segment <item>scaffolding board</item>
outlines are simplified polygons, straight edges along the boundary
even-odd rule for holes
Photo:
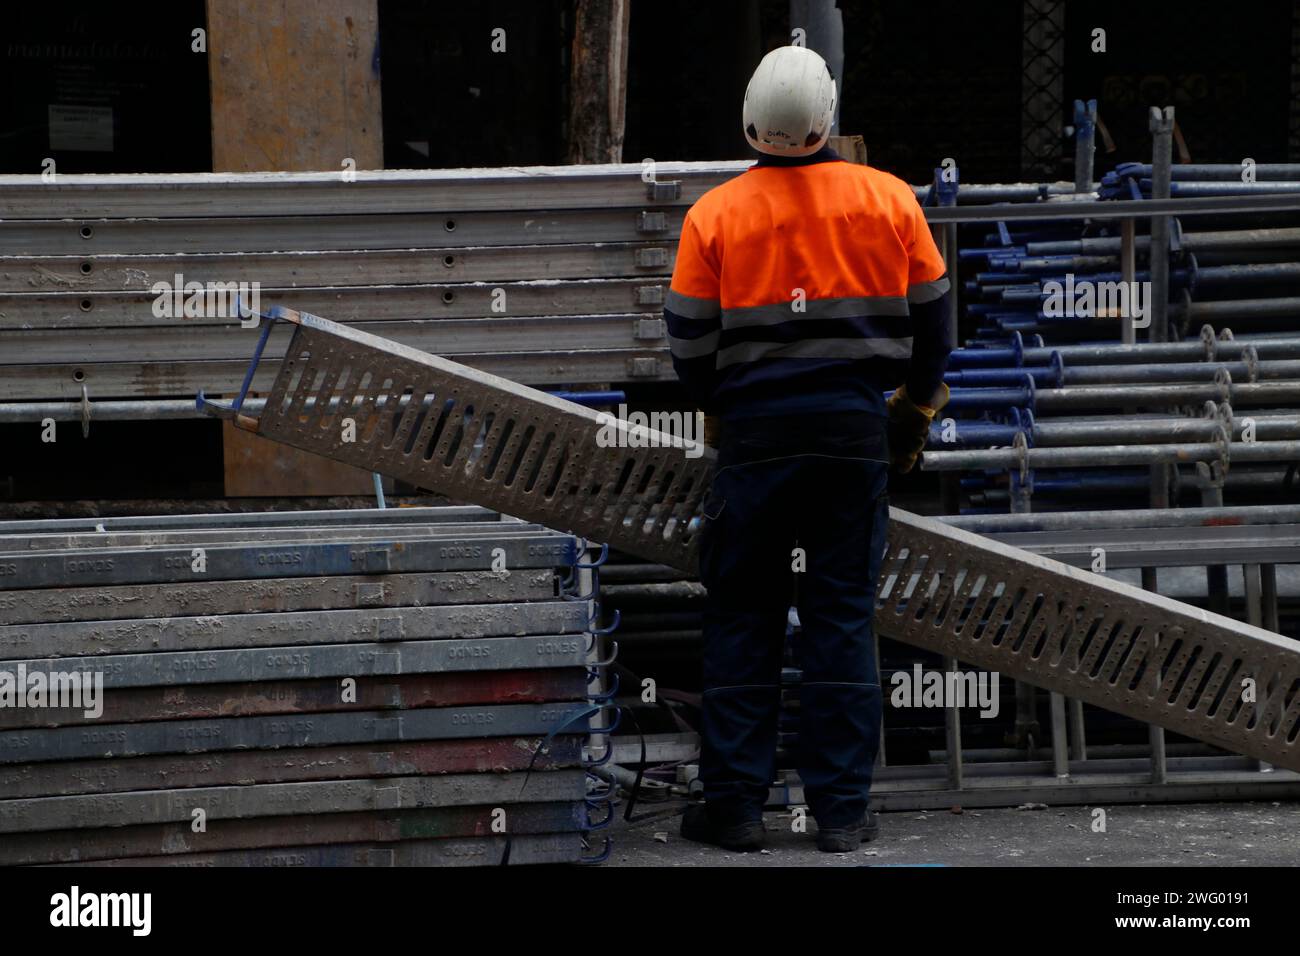
[[[242,391],[231,408],[221,408],[198,397],[201,408],[265,437],[431,490],[609,544],[632,554],[695,573],[701,507],[716,457],[711,450],[643,429],[508,381],[315,316],[277,308],[269,316]],[[877,632],[1276,765],[1300,771],[1300,643],[1275,634],[893,508],[877,603]],[[277,321],[294,326],[292,340],[259,418],[240,410],[271,327]]]

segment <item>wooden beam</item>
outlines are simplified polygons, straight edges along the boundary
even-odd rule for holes
[[[572,51],[568,162],[574,164],[621,163],[625,123],[628,41],[631,0],[577,0]]]
[[[377,0],[207,0],[214,172],[319,170],[343,173],[347,169],[377,169],[383,166]],[[235,430],[227,423],[224,430],[225,490],[228,496],[368,494],[373,490],[369,473]]]
[[[377,0],[207,0],[214,171],[309,170],[342,171],[344,159],[354,159],[357,169],[382,169],[383,161],[379,65]]]

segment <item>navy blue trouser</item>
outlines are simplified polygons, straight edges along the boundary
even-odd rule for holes
[[[701,578],[708,591],[705,614],[701,778],[711,819],[727,823],[758,819],[774,778],[781,670],[788,611],[796,592],[802,631],[794,651],[803,676],[800,691],[800,772],[810,810],[822,828],[857,823],[867,808],[872,772],[879,744],[882,701],[872,627],[876,585],[887,526],[888,452],[883,419],[863,413],[726,422],[713,486],[704,506],[700,559]],[[807,569],[795,570],[801,552]]]

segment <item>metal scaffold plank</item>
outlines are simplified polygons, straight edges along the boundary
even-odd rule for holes
[[[7,799],[195,787],[211,787],[344,779],[459,773],[503,773],[511,771],[541,770],[576,767],[581,762],[583,738],[576,735],[558,735],[547,743],[544,737],[508,737],[386,743],[381,747],[364,744],[267,751],[241,751],[143,756],[125,760],[87,760],[0,765],[0,786]]]
[[[223,820],[305,814],[412,809],[438,807],[581,801],[586,797],[586,772],[580,769],[525,773],[428,776],[124,792],[112,794],[6,800],[0,803],[0,833],[91,828],[183,821],[190,823],[194,809],[204,809],[209,828]]]
[[[26,672],[102,674],[105,688],[201,684],[336,677],[389,676],[403,674],[550,668],[587,665],[587,639],[574,634],[531,637],[511,637],[358,644],[302,645],[291,647],[112,655],[89,658],[42,658],[15,660],[6,664],[6,669],[26,668]]]
[[[0,206],[11,219],[130,217],[258,216],[311,215],[325,209],[351,214],[382,214],[517,209],[525,196],[527,209],[588,209],[619,205],[689,206],[707,190],[743,172],[751,164],[741,161],[656,163],[656,178],[681,183],[674,195],[651,199],[641,163],[426,170],[356,170],[353,178],[346,180],[336,172],[229,172],[145,174],[79,174],[50,182],[40,175],[0,175]]]
[[[556,599],[549,601],[373,610],[336,610],[139,619],[0,626],[0,661],[39,655],[46,658],[73,658],[153,652],[268,647],[290,647],[304,644],[393,642],[437,638],[465,638],[512,635],[580,633],[587,624],[589,613],[584,604]]]
[[[129,757],[157,754],[302,747],[368,742],[443,739],[476,736],[517,736],[543,734],[559,728],[575,733],[586,732],[588,704],[566,702],[550,704],[471,705],[398,711],[356,711],[117,724],[0,731],[0,763],[13,763]]]
[[[174,283],[177,270],[181,268],[186,282],[228,282],[234,277],[266,287],[325,287],[361,282],[386,285],[450,282],[493,282],[559,278],[570,279],[670,275],[676,240],[662,241],[473,247],[451,245],[417,248],[320,251],[239,252],[185,255],[182,259],[167,254],[34,256],[30,255],[0,255],[0,292],[150,290],[155,282]]]
[[[367,462],[366,467],[461,500],[467,500],[554,528],[582,526],[590,537],[669,564],[693,566],[694,527],[714,454],[701,444],[686,448],[680,435],[674,447],[639,448],[627,425],[576,405],[378,337],[306,314],[278,310],[276,315],[295,326],[288,354],[281,363],[260,419],[235,416],[235,424],[267,437],[347,463]],[[337,424],[343,415],[355,421],[355,440],[345,441]],[[614,427],[623,440],[623,448],[602,447],[602,436]]]
[[[45,551],[99,550],[173,546],[204,547],[217,544],[235,544],[291,547],[299,543],[360,545],[414,540],[425,541],[459,537],[484,539],[503,534],[546,533],[547,529],[535,524],[510,519],[491,523],[478,521],[440,524],[433,528],[401,524],[360,525],[341,529],[337,527],[202,529],[172,529],[156,531],[115,530],[23,533],[19,534],[0,533],[0,556]]]
[[[347,217],[346,229],[336,216],[161,219],[157,218],[5,220],[3,232],[10,249],[41,256],[59,255],[124,254],[167,255],[276,252],[287,250],[337,251],[364,250],[397,250],[437,246],[456,249],[528,245],[553,246],[600,242],[625,242],[674,239],[679,235],[684,209],[676,208],[656,209],[649,220],[641,218],[637,208],[600,208],[580,210],[475,212],[451,214],[354,215]]]
[[[95,400],[119,396],[133,398],[171,396],[191,397],[201,389],[212,395],[237,393],[248,363],[242,360],[181,361],[88,363],[76,362],[6,366],[0,380],[0,400],[11,401],[67,399],[80,401],[84,384]],[[564,386],[579,382],[673,381],[673,373],[667,345],[632,349],[547,351],[512,353],[478,353],[457,355],[460,362],[484,372],[540,386]],[[250,384],[254,391],[265,392],[272,384],[273,374],[261,371]]]
[[[132,515],[29,519],[9,519],[0,521],[0,536],[26,535],[133,532],[169,532],[200,533],[220,530],[243,529],[255,532],[274,528],[307,529],[334,527],[354,528],[360,526],[445,525],[462,523],[515,524],[517,520],[474,505],[442,505],[380,509],[376,507],[333,510],[309,510]]]
[[[494,336],[518,338],[517,349],[543,350],[546,337],[590,335],[592,348],[626,347],[631,325],[619,336],[625,313],[655,313],[654,305],[662,303],[668,280],[663,276],[574,280],[560,279],[414,285],[375,285],[280,288],[261,286],[257,295],[303,310],[332,310],[346,320],[371,325],[377,334],[391,336],[396,330],[423,337],[423,348],[456,349],[461,352],[492,351]],[[239,338],[251,334],[237,320],[234,299],[240,287],[230,278],[219,287],[230,289],[203,315],[187,315],[184,288],[160,294],[148,288],[125,292],[72,291],[0,293],[0,330],[10,334],[21,332],[28,362],[47,362],[59,360],[58,333],[72,328],[107,361],[120,360],[122,353],[183,339],[192,343],[194,358],[229,358],[242,354]],[[123,335],[125,348],[115,350],[109,330]],[[163,351],[141,353],[141,359],[156,360]],[[239,276],[248,296],[251,281]]]
[[[390,844],[349,844],[314,847],[293,847],[158,857],[147,857],[108,861],[90,865],[133,866],[214,866],[247,867],[347,866],[382,867],[458,867],[499,865],[507,861],[506,852],[509,848],[509,865],[537,865],[577,862],[583,856],[584,840],[579,834],[522,834],[509,837],[502,836],[437,840],[413,840]]]
[[[282,578],[191,583],[31,589],[0,591],[0,625],[100,621],[160,617],[167,613],[177,617],[244,613],[408,607],[496,602],[507,600],[543,600],[554,596],[555,572],[549,569],[523,569],[509,574],[489,571],[433,574],[339,575],[328,577]]]
[[[85,707],[0,707],[0,730],[71,725],[94,725],[182,719],[219,718],[262,715],[454,706],[468,704],[544,702],[583,699],[588,683],[586,672],[578,667],[561,670],[515,671],[490,671],[453,674],[412,675],[364,679],[356,683],[353,696],[344,703],[339,679],[125,689],[106,691],[102,696],[102,713],[87,718]]]
[[[554,527],[563,527],[652,561],[691,571],[697,564],[697,519],[714,460],[711,451],[690,458],[679,439],[665,448],[662,436],[632,443],[625,428],[618,449],[601,447],[597,415],[520,385],[313,316],[277,311],[273,315],[296,326],[288,355],[279,366],[266,406],[256,419],[229,408],[212,411],[266,437]],[[1300,770],[1300,643],[895,509],[875,619],[880,633],[1279,766]],[[362,439],[345,444],[331,425],[340,414],[355,415]]]
[[[380,811],[229,820],[214,828],[195,833],[188,823],[155,824],[87,830],[49,831],[30,834],[10,834],[0,841],[0,865],[44,865],[144,857],[164,857],[277,847],[314,846],[360,842],[385,844],[410,840],[453,840],[471,838],[492,833],[493,806],[476,806],[386,812]],[[587,813],[582,803],[562,802],[514,805],[508,809],[507,821],[511,835],[578,833],[587,826]]]
[[[574,541],[564,534],[502,534],[483,537],[466,535],[428,540],[406,540],[387,545],[383,542],[293,543],[246,546],[219,544],[206,548],[200,573],[192,547],[179,547],[91,550],[45,554],[8,553],[0,555],[0,585],[10,588],[162,583],[180,580],[231,580],[389,572],[491,571],[494,551],[500,548],[506,569],[552,567],[573,563]]]
[[[1300,642],[921,517],[892,508],[886,558],[877,600],[876,625],[881,634],[989,669],[1094,705],[1290,769],[1300,769]]]

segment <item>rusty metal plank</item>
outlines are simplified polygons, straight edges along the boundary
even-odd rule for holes
[[[108,861],[85,865],[108,866],[294,867],[299,866],[444,867],[495,866],[504,862],[507,845],[510,850],[509,865],[537,865],[577,862],[583,855],[584,842],[579,834],[522,834],[516,837],[461,838],[429,841],[407,841],[390,844],[354,844],[314,847],[299,847],[184,855]]]
[[[10,765],[0,765],[0,791],[8,798],[56,796],[189,787],[206,787],[431,774],[524,771],[536,753],[535,770],[576,767],[582,756],[582,738],[575,735],[557,735],[540,755],[544,737],[476,738],[376,745],[353,745],[317,748],[148,756],[122,760],[92,760]]]
[[[0,730],[71,725],[94,726],[102,724],[316,712],[422,708],[493,703],[523,703],[582,699],[586,694],[588,678],[583,668],[557,670],[415,675],[362,679],[355,683],[355,701],[343,704],[340,681],[336,679],[209,685],[194,687],[157,687],[104,691],[101,714],[98,718],[86,718],[84,708],[0,708]]]
[[[325,814],[229,820],[197,834],[188,823],[176,823],[15,834],[7,834],[0,842],[0,865],[38,865],[161,856],[361,842],[386,844],[408,840],[449,839],[492,836],[493,806],[479,806],[413,810]],[[509,834],[577,833],[587,825],[587,815],[582,803],[515,804],[507,808],[505,821]]]
[[[589,611],[584,603],[555,599],[548,601],[367,610],[336,610],[76,622],[0,626],[0,661],[32,657],[66,658],[158,652],[296,646],[305,644],[375,642],[538,634],[580,633],[587,624]]]
[[[276,317],[295,326],[293,337],[259,420],[235,415],[235,424],[274,440],[555,528],[581,527],[586,535],[643,557],[692,570],[696,521],[714,456],[703,444],[688,449],[679,435],[671,447],[620,447],[602,447],[612,427],[595,412],[514,383],[306,313],[276,310]],[[355,441],[344,441],[338,423],[345,416],[356,422]],[[629,437],[625,422],[612,426],[625,440]]]
[[[202,684],[335,677],[389,676],[398,674],[554,668],[587,664],[587,640],[580,635],[549,635],[542,636],[395,642],[383,644],[304,645],[286,648],[242,649],[98,656],[90,658],[48,658],[15,660],[6,664],[7,670],[25,666],[28,671],[102,674],[105,688]]]
[[[169,584],[29,589],[0,591],[0,625],[115,620],[156,617],[388,607],[402,607],[494,602],[509,600],[542,600],[555,595],[555,573],[551,568],[509,572],[472,571],[431,574],[341,575],[335,576]]]
[[[568,722],[590,708],[584,703],[474,705],[395,711],[359,711],[114,724],[0,731],[0,764],[125,757],[153,754],[319,746],[367,742],[545,734],[562,727],[574,733],[585,733],[588,726],[586,717]]]
[[[582,801],[586,793],[586,771],[580,769],[508,774],[470,774],[274,784],[213,788],[209,787],[0,801],[0,833],[91,828],[173,822],[192,822],[194,809],[203,809],[209,828],[223,820],[273,816],[484,805],[496,807],[510,804]]]

